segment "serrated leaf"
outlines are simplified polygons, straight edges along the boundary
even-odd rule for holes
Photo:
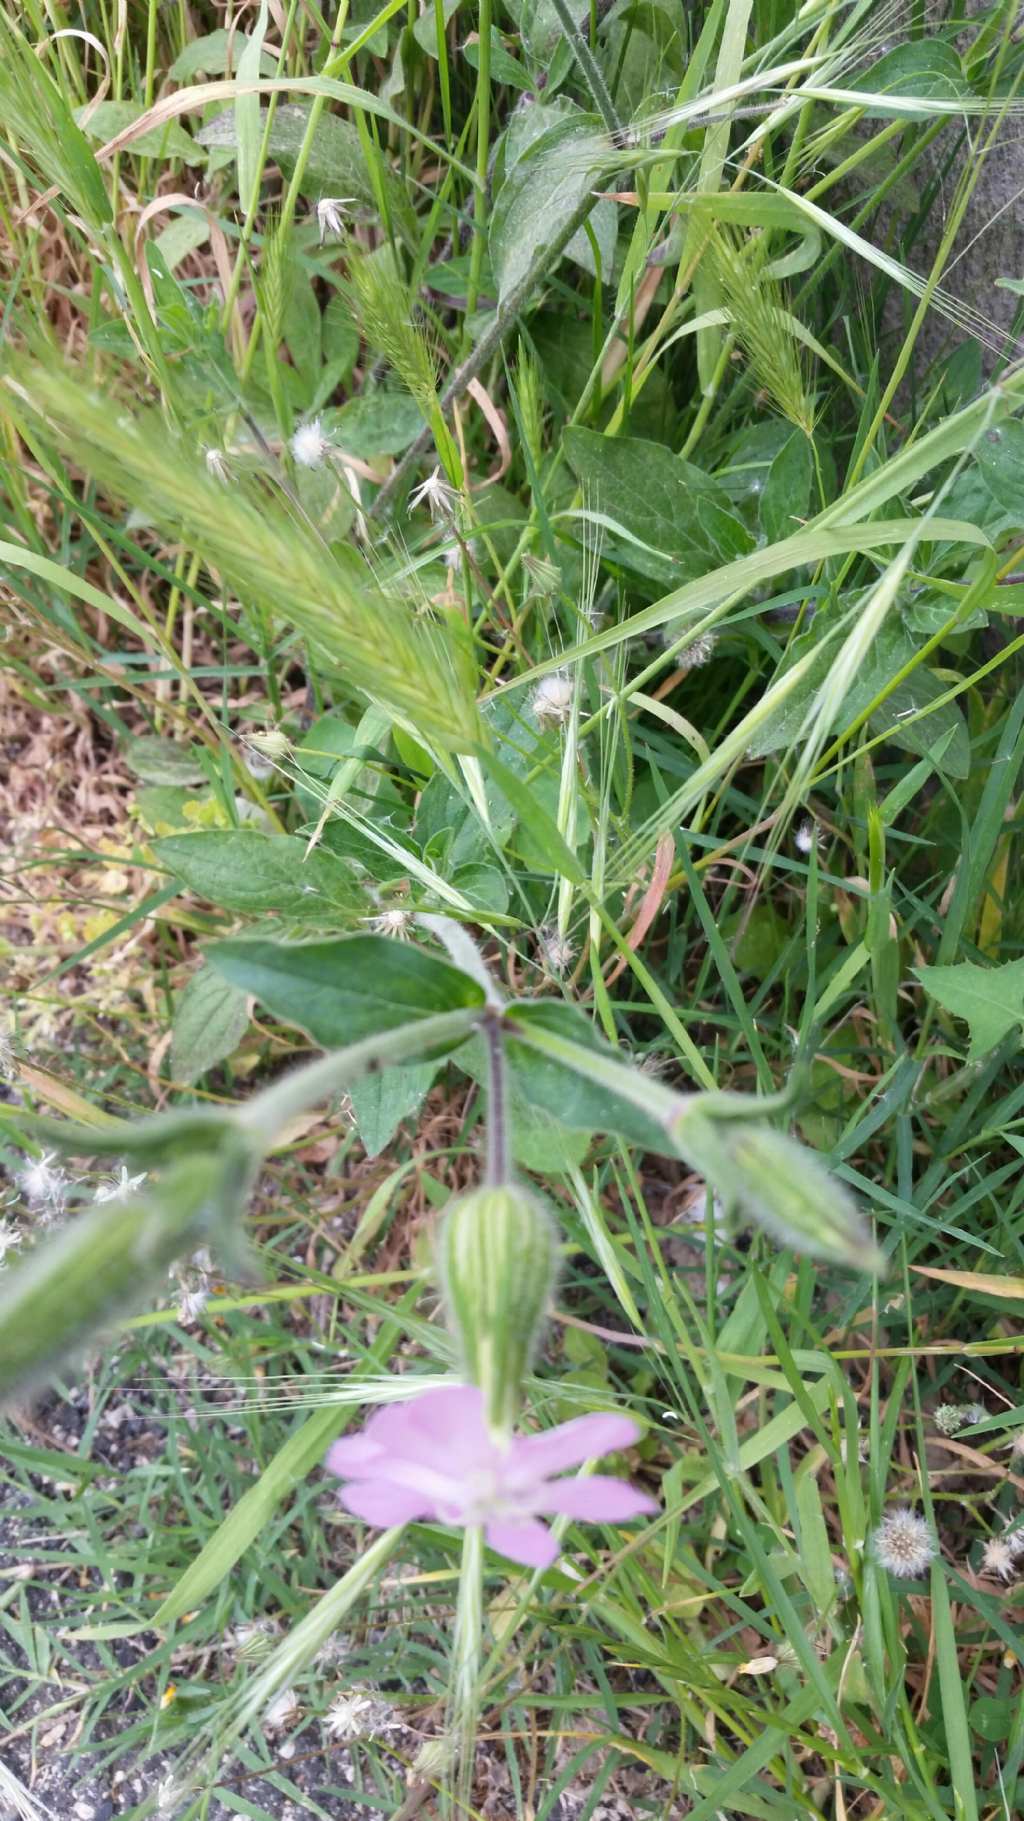
[[[177,1000],[172,1030],[171,1069],[174,1081],[190,1084],[232,1053],[244,1035],[249,1023],[246,994],[204,963],[189,981]]]
[[[970,961],[947,966],[924,966],[914,970],[929,996],[948,1012],[968,1022],[970,1029],[969,1061],[978,1060],[1012,1032],[1024,1030],[1024,958],[996,967],[984,967]]]
[[[363,909],[363,897],[347,865],[327,850],[318,848],[306,856],[306,844],[296,837],[269,835],[248,828],[169,836],[153,844],[157,860],[199,896],[226,909],[253,913],[272,912],[322,921],[340,913],[353,917]]]
[[[629,536],[617,540],[610,530],[607,549],[622,565],[669,587],[697,579],[720,565],[750,553],[754,540],[732,509],[726,492],[701,469],[679,457],[661,444],[630,437],[608,438],[578,426],[567,429],[564,439],[566,454],[593,510],[622,527]]]
[[[305,1029],[326,1048],[342,1047],[369,1036],[448,1011],[483,1005],[482,987],[448,963],[409,944],[370,935],[299,945],[259,941],[232,940],[216,944],[208,952],[208,961],[230,981],[260,999],[276,1015]]]

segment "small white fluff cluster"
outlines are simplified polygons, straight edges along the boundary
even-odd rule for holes
[[[981,1563],[983,1573],[993,1578],[997,1576],[1007,1582],[1016,1578],[1018,1571],[1017,1564],[1024,1550],[1024,1532],[1008,1537],[993,1537],[987,1540],[983,1548]]]
[[[872,1553],[880,1566],[896,1577],[916,1578],[924,1574],[938,1553],[937,1542],[928,1523],[905,1505],[888,1512],[873,1533],[871,1540]]]
[[[126,1166],[122,1164],[119,1171],[97,1187],[94,1194],[94,1202],[98,1204],[127,1201],[147,1179],[147,1172],[142,1172],[134,1176],[130,1175]]]
[[[329,436],[323,430],[321,418],[318,416],[307,423],[300,425],[292,435],[290,445],[293,458],[298,465],[305,468],[315,469],[321,466],[332,446]]]
[[[341,237],[345,230],[343,212],[357,199],[350,197],[321,197],[316,204],[316,213],[319,235],[319,242],[322,246],[328,234],[336,238]]]
[[[40,1224],[47,1225],[64,1214],[68,1190],[71,1186],[70,1180],[62,1168],[54,1166],[55,1153],[48,1152],[30,1163],[17,1179],[19,1189],[32,1208]]]
[[[327,1710],[324,1725],[330,1738],[340,1743],[363,1737],[373,1736],[394,1728],[397,1723],[393,1709],[389,1703],[365,1688],[354,1687],[337,1695]]]
[[[264,1714],[264,1731],[271,1733],[277,1733],[285,1731],[295,1723],[300,1713],[299,1699],[294,1689],[285,1687],[272,1701]]]
[[[383,909],[376,916],[366,919],[373,933],[399,940],[407,940],[411,938],[414,920],[411,912],[396,905]]]
[[[433,520],[437,523],[452,521],[458,497],[456,490],[442,477],[439,466],[435,466],[431,473],[409,493],[409,505],[413,508],[426,504]]]
[[[544,965],[550,973],[560,975],[568,970],[576,954],[575,946],[567,936],[560,933],[554,928],[546,928],[541,930],[539,938],[541,957]]]
[[[543,729],[562,726],[569,720],[572,710],[574,691],[571,679],[562,672],[555,672],[541,679],[533,693],[531,700],[532,712],[539,726]]]

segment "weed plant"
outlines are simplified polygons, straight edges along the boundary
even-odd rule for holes
[[[0,1469],[0,1808],[25,1817],[511,1816],[1008,1821],[1024,1803],[1021,1679],[1024,927],[1020,881],[1024,403],[1017,272],[971,300],[957,293],[957,254],[986,224],[986,173],[1011,154],[1024,104],[1024,45],[1008,0],[968,8],[879,0],[593,0],[175,3],[0,5],[4,951],[9,990],[0,1037],[0,1388],[7,1396]],[[554,1456],[558,1429],[584,1416],[599,1466],[549,1492]],[[408,1463],[458,1487],[410,1497]]]

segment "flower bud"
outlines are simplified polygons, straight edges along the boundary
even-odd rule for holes
[[[467,1379],[483,1389],[489,1420],[495,1429],[508,1430],[520,1403],[523,1383],[544,1319],[556,1269],[556,1235],[554,1223],[539,1199],[518,1186],[482,1187],[456,1200],[445,1213],[439,1234],[438,1265],[449,1323],[459,1349],[461,1365]]]
[[[739,1208],[781,1244],[811,1257],[829,1259],[869,1273],[882,1274],[886,1264],[850,1192],[829,1173],[813,1152],[793,1138],[766,1125],[732,1117],[722,1117],[697,1101],[673,1126],[673,1135],[682,1155],[710,1181],[730,1208]]]

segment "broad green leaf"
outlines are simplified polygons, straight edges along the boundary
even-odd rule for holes
[[[438,1072],[436,1061],[382,1069],[353,1082],[349,1094],[360,1139],[368,1157],[375,1158],[387,1147],[401,1122],[417,1114]]]
[[[1024,525],[1024,424],[1017,420],[1010,420],[990,430],[978,443],[975,454],[976,463],[985,484],[997,504],[1019,525]]]
[[[367,165],[357,127],[336,115],[324,112],[317,121],[301,185],[303,195],[315,200],[323,196],[352,197],[362,206],[377,210],[377,197]],[[285,104],[277,108],[270,131],[269,154],[289,175],[293,171],[306,134],[310,104]],[[415,215],[403,185],[385,168],[383,172],[384,192],[389,214],[404,237],[415,241]],[[196,135],[199,145],[238,151],[237,128],[233,110],[226,110],[205,123]],[[261,134],[266,116],[261,113]]]
[[[245,35],[219,28],[186,44],[172,64],[168,73],[176,82],[187,82],[200,73],[207,75],[223,75],[231,69],[238,71],[240,57],[247,41]],[[277,59],[264,49],[260,54],[260,75],[274,75],[277,65]]]
[[[955,702],[944,702],[936,708],[929,707],[945,693],[945,686],[926,667],[918,665],[904,678],[870,717],[867,725],[873,733],[882,733],[896,745],[923,756],[941,751],[941,770],[953,777],[967,777],[970,766],[970,743],[962,713]],[[813,660],[794,690],[752,735],[747,748],[752,757],[762,757],[790,746],[799,739],[820,694],[827,688],[840,630],[838,626],[822,635],[814,628],[790,641],[788,671],[810,653]],[[837,732],[850,725],[889,684],[896,673],[914,661],[917,648],[899,625],[883,627],[860,669],[854,686],[837,706],[829,730]]]
[[[124,747],[124,757],[133,774],[147,784],[157,786],[188,786],[202,783],[206,775],[200,760],[200,748],[157,736],[141,736],[128,739]]]
[[[658,443],[627,437],[610,438],[580,427],[570,427],[564,435],[566,454],[591,507],[601,514],[609,532],[608,549],[618,562],[663,585],[679,585],[702,576],[724,563],[748,554],[753,549],[753,538],[732,511],[726,491],[700,469]],[[614,526],[621,526],[630,538],[616,539]]]
[[[423,429],[424,420],[416,402],[409,393],[392,387],[381,387],[363,392],[336,410],[324,413],[324,426],[338,437],[340,446],[353,455],[366,459],[379,455],[402,453]]]
[[[984,967],[970,961],[947,966],[924,966],[914,970],[929,996],[947,1011],[968,1022],[970,1029],[969,1061],[978,1060],[1011,1033],[1024,1029],[1024,963],[1023,959],[992,967]]]
[[[587,1132],[615,1134],[644,1149],[671,1156],[677,1154],[663,1124],[609,1090],[555,1059],[537,1052],[511,1033],[505,1043],[510,1077],[521,1097],[536,1108],[554,1113],[562,1125]],[[554,1000],[516,1002],[508,1009],[511,1018],[527,1038],[532,1028],[548,1031],[608,1058],[620,1061],[583,1012]]]
[[[232,1053],[246,1032],[249,1023],[246,994],[207,965],[202,965],[187,983],[176,1003],[171,1048],[171,1070],[174,1081],[190,1084]]]
[[[569,125],[578,131],[582,128],[589,132],[594,121],[566,96],[558,95],[552,99],[515,111],[511,116],[502,146],[507,181],[522,158],[548,130]],[[615,258],[618,226],[618,208],[615,202],[604,198],[595,201],[588,218],[587,227],[580,227],[565,246],[564,254],[591,273],[595,273],[595,260],[588,227],[596,239],[600,255],[602,276],[605,283],[610,281]]]
[[[297,945],[260,941],[234,940],[216,944],[208,952],[208,960],[228,979],[260,999],[276,1016],[302,1027],[326,1048],[344,1047],[363,1038],[448,1011],[483,1005],[484,993],[477,983],[445,961],[419,948],[382,937],[360,935],[332,941]]]
[[[131,150],[134,155],[171,159],[176,158],[193,165],[204,162],[201,147],[177,120],[171,120],[167,124],[145,131],[133,142]],[[134,123],[145,111],[144,107],[128,100],[105,100],[89,112],[85,109],[79,110],[82,131],[91,139],[105,142]]]
[[[590,116],[573,116],[548,127],[514,165],[497,193],[489,225],[489,251],[502,300],[522,281],[539,251],[557,239],[595,184],[596,175],[609,160],[608,141]]]
[[[878,62],[850,77],[844,86],[879,96],[891,95],[950,100],[963,96],[966,92],[961,63],[954,46],[938,37],[924,37],[917,41],[899,45],[882,56]],[[886,116],[885,104],[873,105],[866,100],[867,117]]]
[[[226,909],[253,913],[274,912],[318,921],[336,920],[338,912],[351,916],[363,910],[363,898],[347,865],[327,850],[317,848],[306,857],[306,844],[297,837],[269,835],[250,829],[231,829],[170,836],[153,843],[157,860],[199,896]]]
[[[772,543],[796,532],[807,518],[813,478],[813,452],[810,439],[800,431],[793,431],[771,462],[760,499],[760,519],[767,541]]]

